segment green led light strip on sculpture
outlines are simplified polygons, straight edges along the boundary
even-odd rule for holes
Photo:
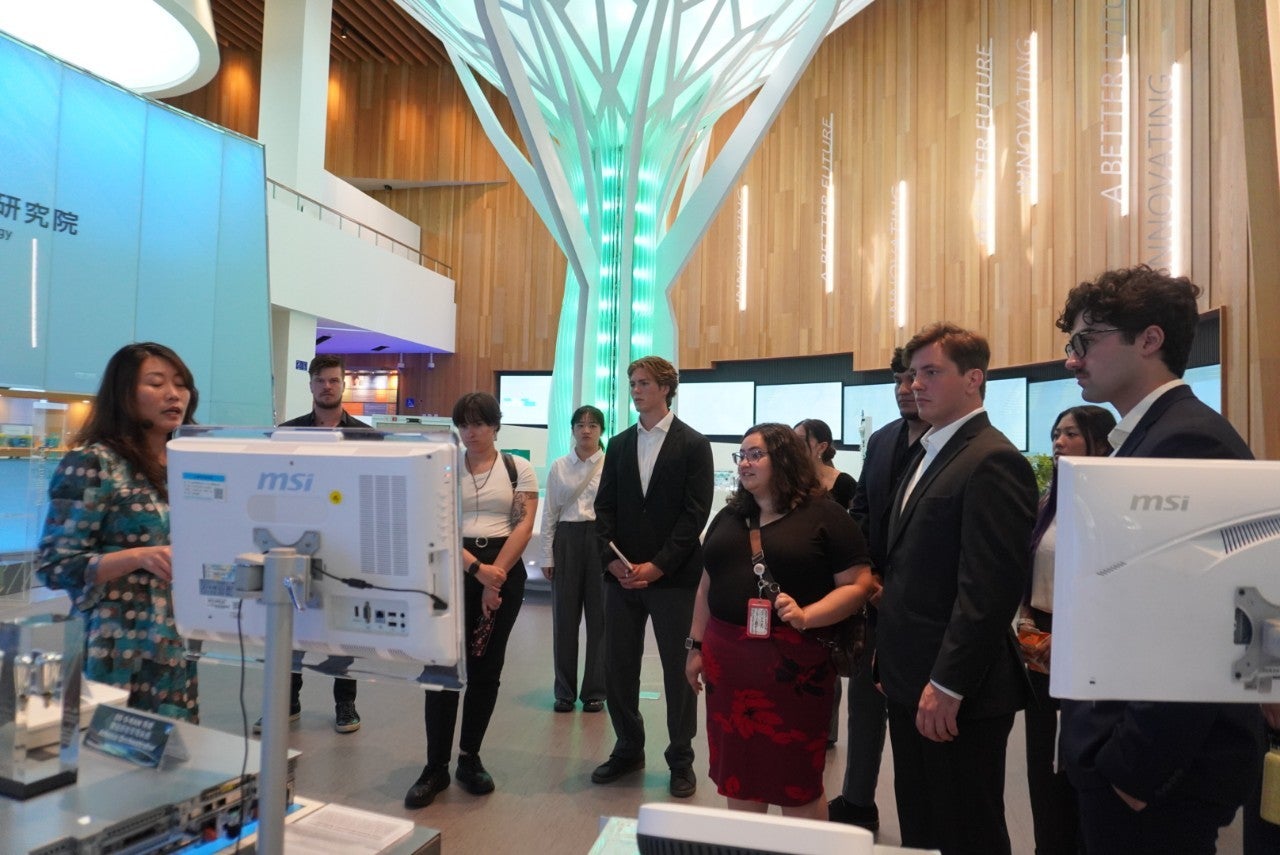
[[[566,255],[568,268],[555,352],[547,460],[569,452],[569,417],[577,405],[591,402],[605,412],[608,431],[614,432],[633,421],[624,370],[633,359],[653,353],[677,362],[677,332],[670,305],[669,290],[823,38],[871,0],[783,0],[745,4],[732,0],[645,0],[552,3],[539,0],[397,0],[442,39],[486,133]],[[758,93],[716,158],[708,166],[707,151],[711,128],[726,110],[757,89]],[[509,100],[522,136],[522,148],[507,134],[478,84],[477,74],[499,88]]]

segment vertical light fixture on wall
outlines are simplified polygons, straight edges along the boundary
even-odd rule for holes
[[[895,279],[894,283],[896,324],[899,329],[906,326],[906,298],[908,249],[909,241],[907,184],[905,180],[900,180],[897,185],[895,200]]]
[[[34,349],[38,348],[38,245],[36,237],[31,239],[31,268],[30,291],[30,346]]]
[[[995,119],[993,114],[986,129],[987,149],[990,160],[985,176],[985,220],[986,246],[988,258],[994,255],[996,246],[996,195],[997,187],[996,176],[997,172],[995,155],[996,135]]]
[[[1131,107],[1130,54],[1128,48],[1127,31],[1122,41],[1123,49],[1121,60],[1122,76],[1121,89],[1122,93],[1121,118],[1121,171],[1121,216],[1126,217],[1129,213],[1130,179],[1130,143]]]
[[[749,191],[747,185],[742,185],[739,189],[737,196],[737,286],[738,308],[740,312],[746,310],[747,304],[748,235],[749,217]]]
[[[1171,178],[1170,245],[1170,272],[1175,276],[1185,275],[1184,249],[1184,234],[1185,176],[1183,161],[1184,146],[1182,77],[1182,65],[1175,61],[1171,67],[1170,84],[1171,114],[1170,146]]]
[[[1029,75],[1030,79],[1029,100],[1029,176],[1030,188],[1029,197],[1030,205],[1034,207],[1038,204],[1038,187],[1039,183],[1038,164],[1039,128],[1038,105],[1038,33],[1033,30],[1029,37]]]
[[[822,177],[825,185],[822,203],[822,216],[823,232],[821,238],[822,245],[824,293],[831,294],[834,290],[835,258],[836,253],[835,234],[836,206],[836,195],[834,165],[834,113],[830,113],[823,122],[823,150]]]

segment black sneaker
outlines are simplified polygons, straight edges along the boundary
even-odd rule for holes
[[[842,795],[828,801],[828,813],[830,821],[838,822],[862,827],[873,832],[879,831],[879,815],[878,808],[874,803],[869,806],[858,805],[848,801]]]
[[[290,703],[288,722],[295,723],[300,720],[301,712],[300,700],[296,700]],[[252,728],[253,734],[257,735],[261,734],[263,726],[263,721],[261,717],[253,723]]]
[[[472,754],[459,754],[455,777],[462,786],[470,793],[474,795],[483,795],[493,792],[495,788],[493,778],[484,767],[478,755]]]
[[[447,765],[433,767],[428,765],[407,792],[404,801],[405,807],[413,809],[425,807],[431,804],[437,794],[448,788],[450,782],[448,769]]]
[[[349,733],[358,730],[361,725],[361,720],[353,701],[340,701],[335,704],[335,730],[339,733]]]

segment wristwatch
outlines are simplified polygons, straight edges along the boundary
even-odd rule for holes
[[[482,565],[479,561],[474,561],[469,565],[468,565],[465,571],[467,575],[475,576]]]
[[[686,637],[684,644],[685,649],[690,651],[695,650],[701,651],[702,647],[702,641],[690,637]]]

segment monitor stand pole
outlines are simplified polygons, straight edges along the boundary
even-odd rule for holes
[[[284,820],[287,803],[288,735],[294,609],[299,605],[294,596],[295,589],[303,584],[310,571],[311,557],[286,546],[269,549],[264,558],[262,601],[266,609],[266,636],[264,682],[264,700],[258,795],[258,837],[257,852],[266,855],[282,855],[284,847]]]

